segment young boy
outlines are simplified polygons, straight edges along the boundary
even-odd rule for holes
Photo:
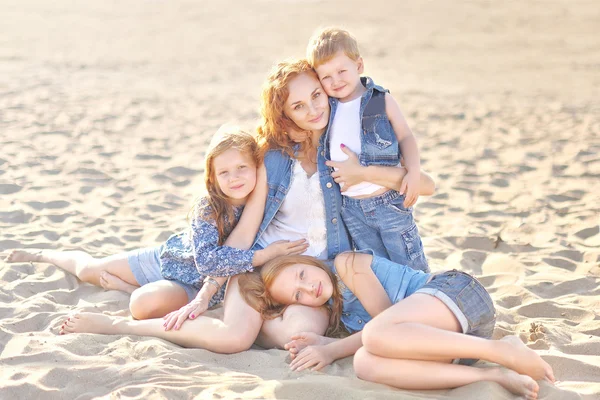
[[[327,165],[337,167],[352,154],[349,150],[357,154],[361,165],[399,165],[402,155],[407,171],[399,192],[368,182],[356,182],[343,176],[342,192],[345,196],[342,211],[342,215],[354,242],[358,249],[371,249],[375,254],[416,269],[428,271],[429,267],[424,255],[421,241],[410,208],[417,200],[420,180],[420,160],[416,140],[406,122],[395,99],[383,88],[374,84],[372,79],[360,76],[364,70],[364,64],[359,52],[357,41],[345,29],[327,28],[317,32],[310,40],[307,50],[307,58],[317,73],[325,92],[330,96],[331,111],[328,137],[331,162]],[[334,171],[333,176],[340,176]]]

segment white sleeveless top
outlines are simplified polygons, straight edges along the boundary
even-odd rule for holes
[[[349,157],[342,151],[340,146],[342,143],[359,156],[361,152],[361,137],[362,125],[360,113],[360,109],[361,97],[347,102],[338,102],[337,108],[335,114],[330,130],[330,155],[332,161],[344,161]],[[342,195],[353,197],[368,195],[380,190],[383,186],[364,181],[348,188]],[[339,187],[343,187],[342,183]]]
[[[316,257],[320,259],[327,259],[327,242],[326,219],[323,195],[318,171],[309,178],[298,160],[294,160],[292,168],[292,174],[289,191],[273,219],[259,239],[258,244],[265,248],[271,243],[280,240],[287,240],[294,241],[305,238],[308,242],[310,247],[302,254]]]

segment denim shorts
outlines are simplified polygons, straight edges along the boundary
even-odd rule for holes
[[[419,233],[412,214],[412,208],[405,208],[403,204],[405,197],[394,190],[390,190],[382,194],[371,198],[357,199],[343,196],[341,215],[355,245],[358,250],[372,250],[375,255],[392,261],[398,264],[409,266],[413,269],[429,272],[429,268]]]
[[[461,325],[463,333],[466,334],[488,339],[492,337],[496,319],[496,312],[491,298],[486,290],[477,279],[466,273],[455,270],[433,274],[431,280],[415,292],[429,294],[441,300],[453,313]],[[473,365],[477,359],[458,359],[453,362],[464,365]]]
[[[160,256],[163,246],[162,244],[161,246],[137,249],[128,252],[127,255],[129,266],[135,278],[140,286],[165,279],[161,273]],[[188,296],[189,301],[193,300],[196,296],[199,290],[193,286],[176,281],[172,281],[180,286],[184,289]]]

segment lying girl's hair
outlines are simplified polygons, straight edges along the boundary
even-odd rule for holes
[[[346,335],[347,332],[341,323],[342,307],[342,294],[338,286],[338,279],[323,262],[313,257],[300,255],[292,255],[279,257],[268,262],[258,270],[238,276],[240,294],[248,304],[260,313],[263,319],[272,319],[282,315],[287,306],[276,302],[270,295],[269,290],[274,280],[283,269],[296,264],[308,264],[322,269],[327,273],[331,280],[333,286],[332,301],[326,305],[330,315],[330,319],[328,328],[325,334],[331,337],[338,337]]]
[[[297,76],[303,73],[307,73],[313,76],[318,81],[317,75],[308,62],[304,59],[296,60],[291,59],[281,62],[274,66],[262,88],[260,113],[261,115],[261,122],[257,129],[257,135],[262,153],[272,149],[281,149],[287,153],[290,157],[295,158],[293,147],[297,144],[290,139],[286,132],[291,128],[298,131],[303,131],[292,120],[285,115],[284,110],[284,106],[289,96],[289,91],[288,86],[290,81]],[[312,147],[309,134],[307,140],[299,144],[301,152]]]
[[[219,235],[219,245],[222,245],[233,228],[234,222],[234,215],[233,208],[228,199],[219,186],[217,181],[213,162],[216,157],[233,148],[241,152],[250,154],[256,166],[260,164],[260,157],[257,143],[254,137],[250,134],[242,130],[238,127],[229,125],[222,125],[212,138],[206,152],[205,161],[205,170],[204,179],[207,192],[207,195],[197,201],[193,209],[194,216],[199,217],[205,220],[214,220],[216,224]]]

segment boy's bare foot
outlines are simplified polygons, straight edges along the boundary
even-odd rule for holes
[[[7,263],[28,262],[41,262],[42,258],[42,250],[12,250],[8,255],[5,260]]]
[[[130,284],[126,282],[114,275],[113,275],[106,271],[100,272],[100,284],[104,289],[109,290],[117,290],[126,292],[130,294],[139,287]]]
[[[534,350],[530,349],[516,336],[506,336],[500,340],[510,345],[507,349],[510,361],[505,366],[521,374],[524,374],[529,376],[536,380],[545,379],[552,383],[556,382],[553,372],[552,367],[537,354]]]
[[[80,313],[75,313],[69,316],[63,323],[59,331],[60,335],[71,333],[85,333],[108,334],[118,334],[118,322],[125,319],[121,317],[114,317],[96,313],[91,313],[84,312]]]
[[[539,386],[534,379],[526,375],[522,375],[512,370],[499,368],[494,368],[493,371],[496,376],[495,381],[512,393],[516,395],[521,396],[528,400],[537,399],[539,388]]]

